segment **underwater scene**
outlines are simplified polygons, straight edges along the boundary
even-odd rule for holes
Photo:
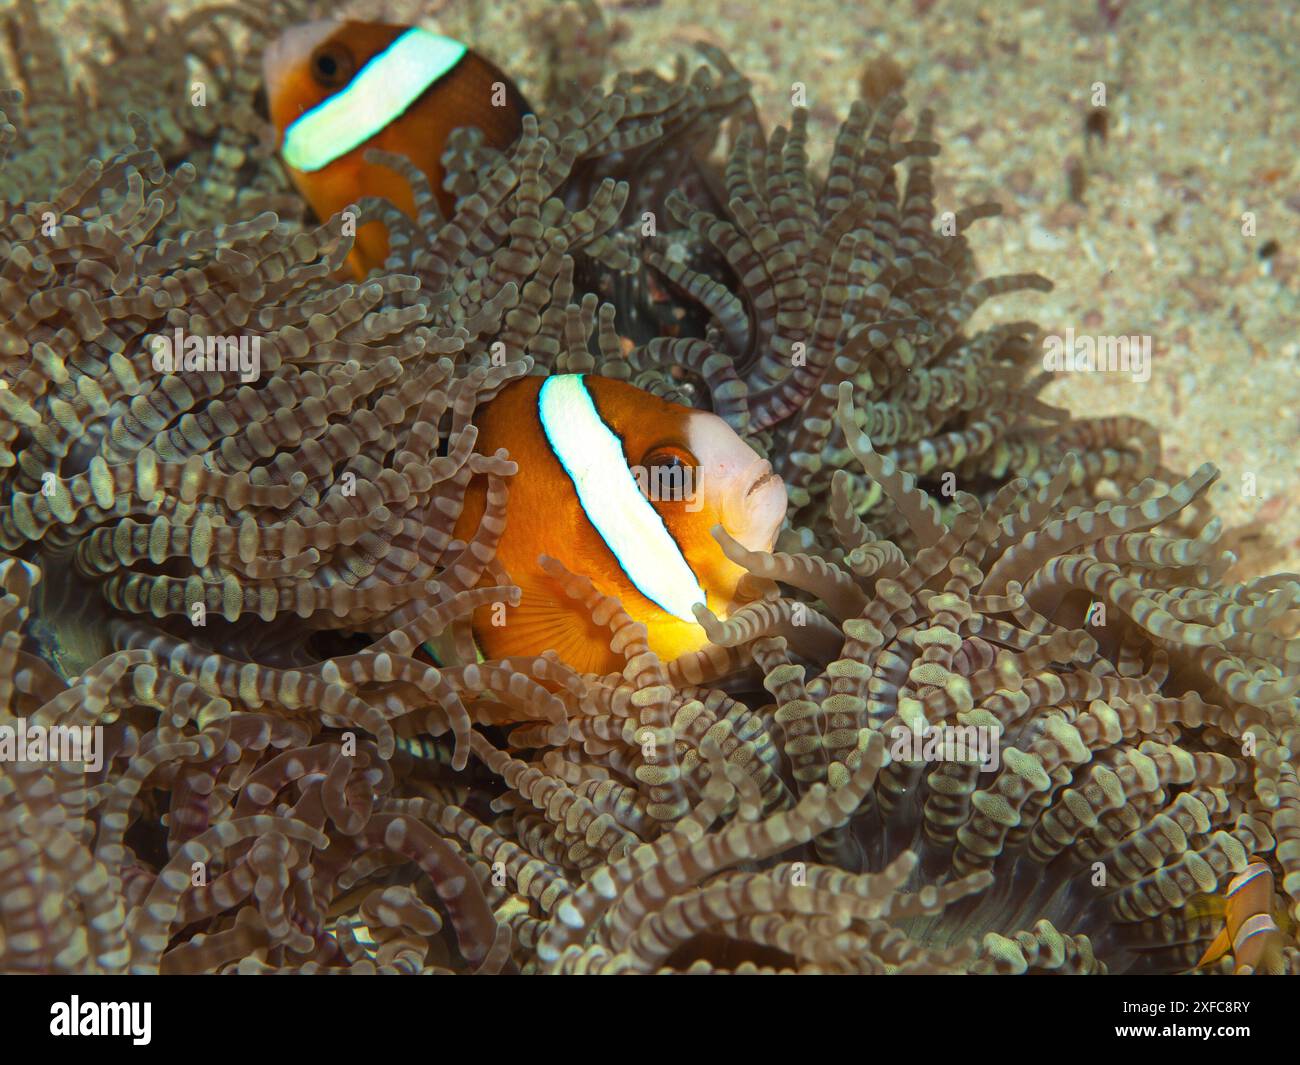
[[[1300,974],[1300,8],[1293,4],[1074,0],[741,3],[737,0],[0,0],[0,972],[55,974]]]

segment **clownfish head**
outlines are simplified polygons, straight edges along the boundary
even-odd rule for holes
[[[620,480],[619,458],[632,474],[641,502],[620,499],[616,507],[603,504],[618,497],[602,488],[591,494],[593,517],[615,537],[630,513],[640,509],[646,516],[644,537],[634,540],[656,602],[680,621],[692,621],[694,605],[705,605],[724,619],[736,605],[737,585],[746,571],[724,555],[713,530],[719,526],[747,550],[771,551],[789,503],[783,481],[763,459],[719,415],[653,398],[618,381],[575,377],[554,379],[556,419],[566,427],[555,434],[557,442],[570,425],[583,425],[571,408],[587,406],[578,397],[584,384],[592,398],[589,414],[605,411],[611,436],[621,444],[621,456],[608,449],[608,464],[599,461],[600,450],[574,438],[582,450],[580,476],[599,482]],[[668,537],[661,536],[650,514],[657,516]]]
[[[664,660],[702,648],[708,640],[694,613],[699,605],[724,618],[738,606],[738,584],[746,570],[726,557],[712,530],[719,525],[747,550],[770,551],[786,514],[787,496],[781,477],[718,415],[672,403],[619,380],[581,375],[558,375],[514,381],[475,418],[482,452],[505,448],[520,468],[510,483],[505,525],[496,556],[522,591],[521,603],[501,625],[475,625],[484,652],[492,658],[556,649],[575,666],[594,672],[621,667],[609,650],[609,632],[593,624],[542,570],[539,555],[555,557],[572,572],[588,576],[601,592],[619,599],[630,616],[646,625],[650,647]],[[482,489],[472,486],[455,535],[470,537],[484,511]]]
[[[269,118],[279,134],[280,157],[291,179],[321,220],[368,196],[385,197],[409,215],[414,215],[414,197],[408,182],[388,167],[364,160],[365,150],[373,147],[407,156],[426,176],[446,217],[454,207],[451,194],[444,189],[441,157],[447,136],[458,126],[477,126],[490,146],[505,148],[517,138],[528,105],[505,73],[460,42],[419,27],[352,21],[314,21],[290,28],[267,48],[262,63]],[[358,229],[352,264],[359,276],[383,262],[388,248],[386,229],[376,222]]]

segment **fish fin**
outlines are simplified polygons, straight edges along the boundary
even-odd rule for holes
[[[1284,950],[1284,941],[1280,938],[1268,946],[1261,961],[1260,969],[1268,975],[1286,975],[1286,960]]]
[[[580,603],[566,596],[558,582],[543,574],[514,580],[521,592],[519,606],[506,608],[505,625],[492,625],[492,605],[476,610],[474,632],[488,660],[516,655],[533,656],[538,647],[555,650],[565,662],[580,672],[604,673],[622,668],[622,659],[610,650],[610,630],[594,622]]]
[[[1231,947],[1231,941],[1226,926],[1217,935],[1198,962],[1195,968],[1200,968],[1215,962],[1228,953]]]
[[[1224,918],[1226,911],[1226,903],[1221,895],[1198,895],[1189,900],[1185,907],[1185,913],[1190,918],[1209,918],[1217,920]]]

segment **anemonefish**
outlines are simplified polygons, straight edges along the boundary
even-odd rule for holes
[[[475,416],[479,450],[489,455],[504,447],[519,469],[510,481],[505,523],[496,556],[522,594],[518,605],[499,612],[485,606],[474,615],[474,632],[481,654],[490,659],[554,650],[579,672],[607,673],[623,669],[625,659],[610,649],[611,635],[538,564],[542,554],[558,559],[571,573],[588,576],[600,592],[618,599],[630,616],[647,627],[649,647],[666,661],[703,647],[708,640],[694,613],[697,604],[724,618],[740,603],[738,584],[745,570],[725,557],[711,530],[718,524],[748,550],[771,550],[785,516],[788,500],[783,482],[720,416],[667,401],[616,379],[574,374],[523,378],[509,384]],[[486,487],[480,478],[470,484],[455,532],[460,540],[472,538],[486,509]]]
[[[1223,895],[1209,897],[1193,907],[1195,913],[1221,915],[1225,924],[1197,964],[1198,968],[1213,963],[1231,951],[1236,972],[1281,972],[1282,949],[1288,941],[1289,916],[1282,909],[1275,909],[1274,878],[1267,863],[1256,861],[1231,880]]]
[[[459,42],[422,28],[353,21],[316,21],[289,29],[265,51],[263,69],[269,118],[278,131],[280,156],[291,180],[322,220],[367,196],[383,196],[414,217],[414,198],[408,182],[388,167],[364,161],[365,150],[373,147],[408,156],[428,178],[445,217],[453,210],[452,194],[444,189],[441,157],[449,132],[460,126],[478,126],[491,146],[505,149],[519,137],[522,116],[530,110],[519,90],[500,69]],[[359,278],[382,263],[388,252],[387,230],[379,223],[368,223],[358,230],[350,263]]]

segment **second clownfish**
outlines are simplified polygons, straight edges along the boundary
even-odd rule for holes
[[[1203,898],[1191,906],[1193,914],[1214,916],[1223,919],[1223,926],[1198,963],[1198,968],[1211,964],[1230,953],[1237,973],[1265,972],[1281,973],[1283,963],[1283,949],[1289,941],[1290,918],[1282,908],[1276,906],[1273,875],[1267,863],[1255,861],[1231,880],[1223,894]]]
[[[422,28],[353,21],[318,21],[291,28],[269,47],[262,61],[270,120],[280,134],[280,156],[293,183],[322,220],[367,196],[385,197],[410,216],[415,216],[414,197],[407,181],[388,167],[364,160],[370,147],[407,156],[427,177],[446,218],[454,207],[452,194],[444,189],[441,158],[449,132],[460,126],[478,126],[490,146],[503,149],[516,141],[529,106],[511,80],[496,66],[461,43]],[[358,228],[350,263],[358,279],[383,262],[388,252],[387,230],[374,221]]]

